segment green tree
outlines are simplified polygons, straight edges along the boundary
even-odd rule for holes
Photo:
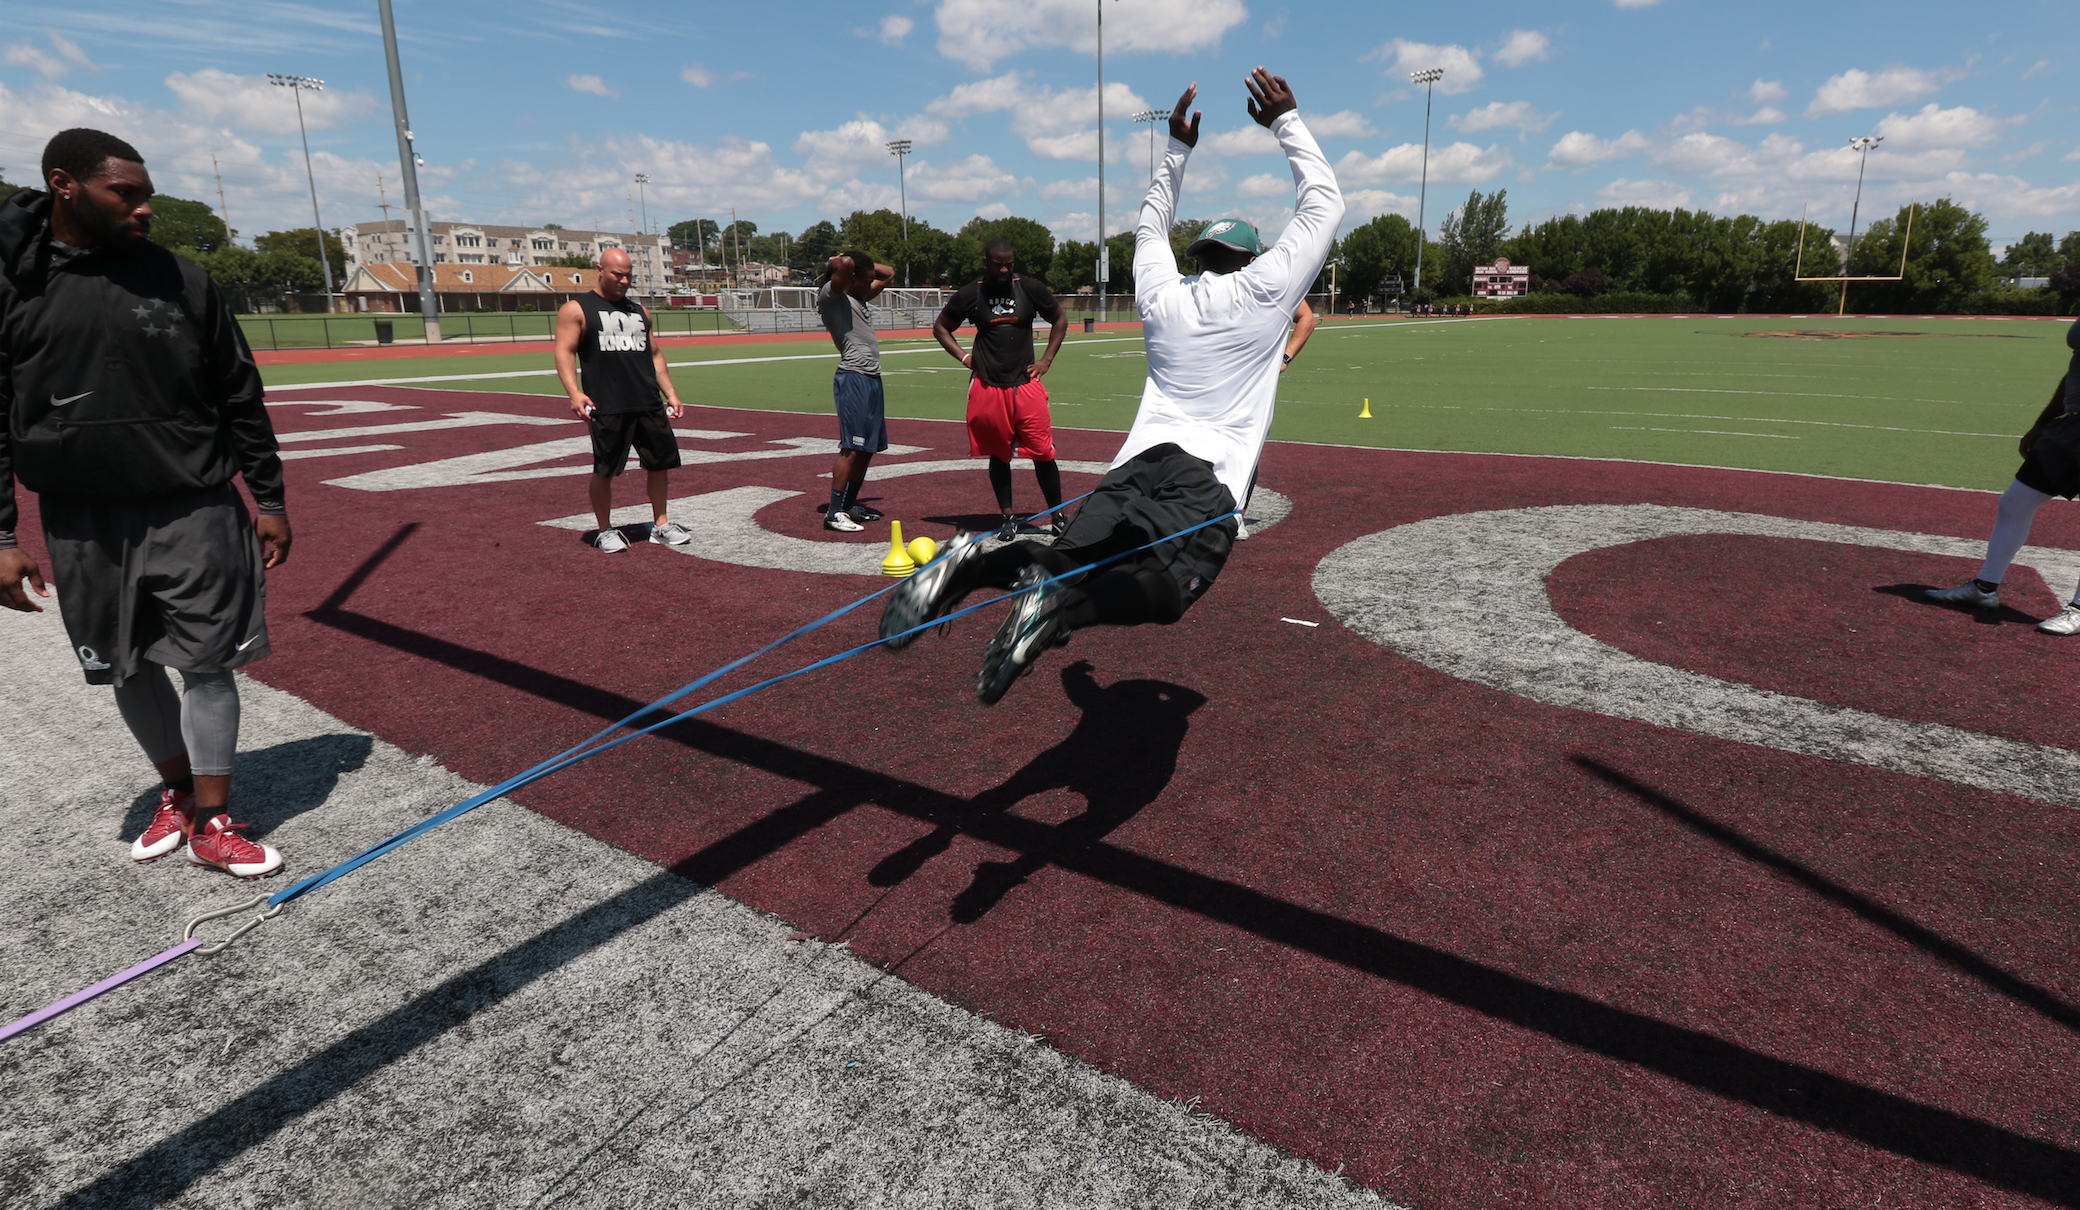
[[[797,274],[813,280],[820,275],[829,257],[842,250],[838,228],[827,219],[804,229],[794,240],[789,250],[789,266]]]
[[[245,289],[257,286],[255,263],[258,253],[230,244],[211,251],[190,251],[186,254],[204,269],[220,289]]]
[[[0,177],[0,200],[4,200],[24,187],[10,183]]]
[[[1344,261],[1338,276],[1339,290],[1355,299],[1379,295],[1381,280],[1393,272],[1398,272],[1404,277],[1404,287],[1411,287],[1418,240],[1412,224],[1399,214],[1379,216],[1352,230],[1339,241],[1333,254]]]
[[[716,221],[705,219],[691,219],[672,224],[666,233],[675,247],[691,249],[698,248],[704,250],[712,248],[720,229]]]
[[[318,242],[313,228],[299,228],[286,231],[271,231],[255,238],[254,243],[256,251],[265,254],[275,252],[290,252],[307,259],[315,267],[318,263]],[[324,238],[324,248],[336,277],[341,273],[346,262],[344,248],[335,231],[326,231]]]
[[[984,267],[983,246],[992,240],[1002,238],[1013,244],[1016,269],[1022,274],[1046,280],[1055,254],[1055,240],[1050,229],[1035,220],[1015,216],[993,219],[973,218],[959,229],[947,268],[947,280],[954,285],[964,285],[980,277]]]
[[[201,202],[158,194],[151,199],[152,217],[150,239],[164,247],[209,252],[230,243],[230,235],[223,222],[210,207]]]
[[[596,259],[590,255],[581,253],[563,253],[548,258],[546,262],[547,267],[588,269],[596,268]]]
[[[2062,265],[2068,266],[2080,264],[2080,231],[2071,231],[2061,240],[2056,250],[2057,261]]]
[[[1478,190],[1472,190],[1464,207],[1447,215],[1441,226],[1439,243],[1445,250],[1444,263],[1438,265],[1436,286],[1448,293],[1470,292],[1472,269],[1478,265],[1492,263],[1508,234],[1506,191],[1501,189],[1485,196]]]
[[[2019,276],[2026,267],[2030,276],[2043,276],[2064,263],[2060,258],[2051,233],[2030,232],[2017,242],[2009,246],[2000,262],[2002,268]]]
[[[1997,268],[1986,237],[1987,221],[1946,197],[1915,210],[1905,250],[1904,281],[1850,286],[1860,307],[1904,312],[1956,311],[1972,296],[1993,287]],[[1853,249],[1851,274],[1885,276],[1901,273],[1902,239],[1909,217],[1908,208],[1902,208],[1895,218],[1876,221]]]

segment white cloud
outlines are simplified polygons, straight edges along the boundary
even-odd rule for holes
[[[1026,95],[1023,73],[1012,71],[1001,76],[960,84],[944,97],[934,99],[925,106],[926,111],[948,117],[960,117],[978,113],[1014,109]]]
[[[1346,205],[1345,230],[1386,214],[1401,214],[1413,221],[1417,215],[1419,199],[1414,195],[1399,195],[1386,190],[1366,189],[1345,189],[1344,194]]]
[[[1294,185],[1289,176],[1283,177],[1268,173],[1251,176],[1238,183],[1233,191],[1237,197],[1251,199],[1287,196],[1294,192]]]
[[[2080,207],[2080,182],[2057,187],[2037,187],[2018,177],[1983,173],[1951,172],[1942,179],[1941,191],[1955,197],[1968,208],[2005,218],[2038,218],[2070,215]]]
[[[2020,76],[2019,80],[2027,80],[2042,72],[2053,69],[2053,62],[2047,59],[2038,61]]]
[[[990,156],[977,154],[943,165],[925,161],[914,162],[908,171],[908,190],[911,198],[932,201],[975,203],[986,198],[1016,191],[1018,184],[1016,176],[997,166]]]
[[[898,138],[909,138],[916,147],[927,147],[945,141],[951,131],[944,122],[932,117],[913,117],[897,122],[892,128],[863,115],[834,129],[802,132],[793,144],[793,150],[807,158],[806,170],[821,178],[830,179],[865,170],[870,166],[894,167],[887,143]]]
[[[1772,105],[1766,105],[1751,114],[1730,116],[1728,120],[1732,125],[1769,125],[1781,123],[1787,119],[1787,115],[1780,109]]]
[[[691,62],[682,67],[680,75],[683,81],[697,88],[707,88],[715,82],[716,74],[699,62]]]
[[[1603,205],[1612,207],[1635,206],[1663,209],[1686,208],[1691,205],[1691,192],[1675,182],[1656,180],[1630,180],[1619,178],[1597,190],[1595,196]]]
[[[298,133],[297,103],[286,88],[271,84],[264,75],[238,76],[212,67],[192,73],[174,73],[165,78],[165,86],[180,100],[183,112],[197,119],[259,134],[288,135]],[[375,109],[375,97],[364,90],[329,90],[303,93],[301,99],[303,123],[311,129],[343,127]]]
[[[1932,101],[1915,114],[1904,117],[1897,112],[1889,114],[1877,124],[1876,133],[1884,137],[1890,150],[1914,150],[1932,148],[1958,148],[1982,146],[1998,141],[2003,130],[2018,123],[2023,119],[2001,119],[1964,106],[1944,110]]]
[[[1540,113],[1527,101],[1506,102],[1496,101],[1462,115],[1451,115],[1447,120],[1447,126],[1472,133],[1498,128],[1512,128],[1530,132],[1542,131],[1557,117],[1558,113]]]
[[[1098,146],[1098,95],[1096,87],[1058,91],[1030,85],[1022,73],[1014,71],[1001,76],[962,84],[924,106],[928,113],[951,117],[1010,110],[1013,130],[1024,138],[1029,152],[1043,159],[1096,161]],[[1115,81],[1107,83],[1104,96],[1108,130],[1113,136],[1107,159],[1123,157],[1144,135],[1138,130],[1123,137],[1114,124],[1152,106],[1125,84]]]
[[[618,96],[618,92],[607,87],[600,75],[586,74],[574,74],[567,77],[565,84],[572,90],[610,98]]]
[[[898,14],[890,14],[883,17],[874,33],[883,43],[894,46],[900,46],[909,33],[915,28],[915,21],[909,17]]]
[[[1448,146],[1431,148],[1428,163],[1428,177],[1432,182],[1447,184],[1480,184],[1504,172],[1514,164],[1508,148],[1497,145],[1483,149],[1469,143],[1455,143]],[[1423,178],[1422,146],[1404,143],[1373,158],[1356,151],[1350,152],[1336,162],[1335,168],[1339,181],[1360,186],[1392,181],[1414,184]]]
[[[1785,100],[1789,93],[1781,82],[1763,80],[1758,78],[1748,91],[1749,100],[1758,105],[1771,105]]]
[[[1399,83],[1409,72],[1442,67],[1445,73],[1436,86],[1437,91],[1450,95],[1466,92],[1478,85],[1484,74],[1475,52],[1458,45],[1433,45],[1397,38],[1384,43],[1368,55],[1366,59],[1391,59],[1393,64],[1386,74]]]
[[[62,58],[76,66],[102,74],[102,69],[87,56],[77,43],[54,30],[45,29],[46,36]]]
[[[1634,128],[1609,141],[1581,131],[1573,131],[1561,137],[1548,154],[1551,164],[1561,167],[1583,167],[1641,153],[1649,147],[1648,139]]]
[[[1277,153],[1280,149],[1276,140],[1265,128],[1252,124],[1231,130],[1217,131],[1203,130],[1195,151],[1199,155],[1240,158],[1258,155]]]
[[[987,220],[1001,219],[1010,216],[1012,212],[1008,204],[997,202],[978,207],[975,212],[975,217]]]
[[[1623,8],[1639,8],[1650,7],[1658,4],[1660,0],[1615,0],[1616,7]]]
[[[1319,138],[1343,137],[1348,138],[1360,138],[1377,136],[1378,132],[1363,115],[1351,110],[1346,109],[1323,115],[1305,115],[1304,120],[1309,130]]]
[[[1029,49],[1063,47],[1087,55],[1097,48],[1092,6],[1084,0],[941,0],[935,12],[939,53],[978,70],[986,70],[997,61]],[[1136,0],[1134,4],[1118,5],[1106,14],[1106,50],[1114,52],[1153,52],[1176,54],[1215,49],[1226,31],[1248,18],[1248,12],[1241,0]]]
[[[1922,70],[1895,65],[1873,74],[1856,69],[1831,77],[1823,83],[1806,111],[1807,117],[1911,102],[1936,91],[1960,74],[1951,69]]]
[[[59,78],[67,74],[70,68],[60,59],[45,52],[30,42],[24,41],[8,45],[2,57],[8,65],[28,67],[51,79]]]
[[[1494,52],[1494,59],[1505,66],[1513,68],[1519,67],[1528,62],[1548,59],[1550,42],[1546,34],[1535,30],[1514,29],[1506,36],[1502,46]]]

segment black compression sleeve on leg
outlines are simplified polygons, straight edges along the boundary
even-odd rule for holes
[[[998,505],[1001,512],[1008,513],[1012,510],[1013,504],[1011,467],[1008,461],[992,457],[988,463],[988,477]]]
[[[1060,470],[1056,460],[1051,459],[1043,461],[1036,460],[1034,468],[1037,481],[1047,504],[1052,508],[1060,505],[1062,498]],[[1001,497],[1005,502],[1007,508],[1009,499],[1007,485],[1006,493]]]
[[[1183,614],[1182,597],[1173,578],[1160,568],[1143,563],[1106,568],[1075,592],[1065,604],[1072,629],[1098,624],[1129,626],[1147,623],[1172,624]]]

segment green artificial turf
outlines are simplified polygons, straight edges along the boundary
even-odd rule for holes
[[[2014,472],[2016,437],[2036,415],[2067,366],[2066,322],[1884,318],[1513,318],[1442,322],[1361,320],[1326,322],[1283,378],[1274,439],[1405,448],[1638,459],[1980,488],[2000,488]],[[832,355],[820,341],[670,348],[675,380],[688,403],[828,413]],[[1140,341],[1128,331],[1070,336],[1048,380],[1058,426],[1109,429],[1130,426],[1146,369]],[[887,409],[897,417],[962,417],[968,375],[926,339],[884,341]],[[268,367],[270,383],[386,379],[547,369],[547,353]],[[559,394],[552,374],[428,383],[432,386]],[[1754,334],[1773,331],[1910,333],[1849,339],[1779,338]],[[1358,418],[1368,398],[1373,418]]]

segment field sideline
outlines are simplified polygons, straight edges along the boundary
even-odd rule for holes
[[[1326,322],[1284,380],[1273,439],[1369,447],[1616,458],[1999,490],[2014,472],[2014,442],[2063,375],[2066,321],[1876,317],[1539,317],[1385,321],[1361,319]],[[705,345],[668,350],[683,399],[707,405],[821,413],[829,410],[827,345],[813,341],[758,345]],[[413,383],[451,388],[560,395],[545,351],[517,354],[267,366],[270,387],[335,382]],[[1131,331],[1069,336],[1048,383],[1059,426],[1114,430],[1129,427],[1139,396],[1142,354]],[[885,340],[889,415],[955,420],[964,414],[965,375],[927,337]],[[1775,331],[1887,334],[1844,339],[1802,339],[1759,335]],[[1368,398],[1374,420],[1356,419]]]

